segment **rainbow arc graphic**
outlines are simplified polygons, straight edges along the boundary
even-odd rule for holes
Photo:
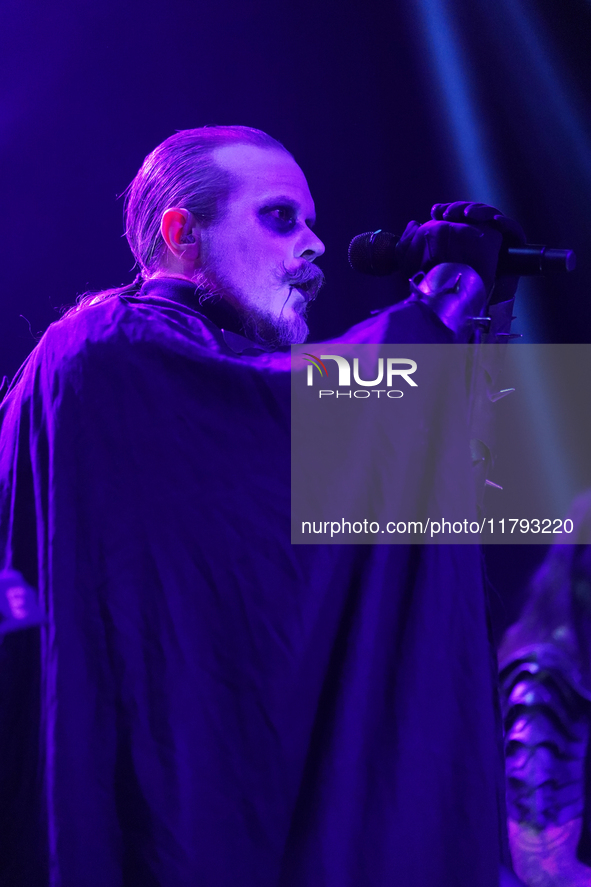
[[[320,373],[322,377],[322,375],[328,376],[327,368],[322,360],[318,357],[312,354],[308,353],[304,353],[302,356],[305,361],[310,364],[311,370],[314,366]]]

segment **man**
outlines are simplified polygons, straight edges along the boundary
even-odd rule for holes
[[[289,545],[289,375],[280,345],[306,340],[305,308],[322,281],[313,262],[325,249],[313,231],[314,207],[304,175],[289,153],[267,135],[244,127],[214,127],[175,134],[148,156],[127,194],[127,235],[145,283],[88,297],[48,331],[15,380],[2,406],[0,509],[2,562],[39,591],[45,626],[7,635],[2,649],[3,705],[17,731],[4,726],[3,884],[73,887],[193,887],[354,887],[497,886],[503,841],[502,774],[478,552],[474,547]],[[488,208],[459,204],[438,211],[450,220],[409,226],[402,257],[414,270],[459,257],[492,276],[506,220]],[[355,331],[356,340],[452,342],[454,334],[421,299],[388,310]]]

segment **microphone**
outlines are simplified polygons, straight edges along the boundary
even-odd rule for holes
[[[521,276],[551,274],[572,271],[576,265],[576,256],[573,250],[551,249],[544,245],[534,244],[526,244],[520,247],[505,247],[501,249],[497,265],[497,273]],[[349,263],[354,270],[375,276],[386,276],[397,270],[398,264],[395,249],[400,237],[379,229],[377,231],[360,234],[353,238],[348,249]]]

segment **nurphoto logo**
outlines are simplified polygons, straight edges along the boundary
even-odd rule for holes
[[[417,371],[417,363],[410,358],[378,358],[374,379],[361,379],[358,358],[354,358],[352,370],[354,383],[362,387],[351,390],[351,364],[349,360],[341,355],[331,354],[322,354],[318,356],[306,352],[302,357],[308,363],[307,374],[307,386],[312,387],[314,383],[314,368],[318,371],[321,377],[328,376],[328,370],[324,361],[335,361],[338,371],[338,388],[350,389],[346,391],[319,389],[319,398],[330,396],[342,397],[369,398],[374,393],[379,399],[381,394],[385,394],[387,398],[396,399],[403,397],[404,391],[393,388],[394,381],[405,381],[409,387],[418,387],[417,383],[410,377]],[[386,388],[377,388],[385,382]]]

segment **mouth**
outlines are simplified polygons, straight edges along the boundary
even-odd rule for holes
[[[324,275],[321,270],[309,264],[302,266],[299,270],[290,273],[286,271],[283,282],[287,284],[291,291],[296,290],[303,299],[308,303],[315,299],[324,282]]]
[[[291,285],[291,289],[295,289],[305,300],[307,303],[315,299],[322,283],[318,278],[312,278],[312,279]]]
[[[304,285],[300,285],[292,288],[297,293],[307,302],[311,299],[311,294],[308,287]]]

